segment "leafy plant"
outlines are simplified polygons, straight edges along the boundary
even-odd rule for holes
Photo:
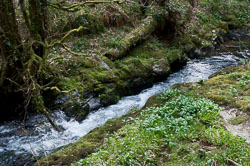
[[[109,40],[107,44],[108,47],[111,48],[116,48],[121,49],[122,47],[122,43],[121,43],[119,38],[113,38]]]
[[[238,96],[238,92],[237,89],[231,86],[230,89],[230,91],[234,96]]]
[[[175,89],[167,90],[160,96],[161,100],[168,100],[164,104],[158,107],[151,107],[144,110],[139,118],[135,119],[117,132],[106,139],[104,144],[97,153],[93,153],[89,157],[79,161],[79,165],[168,165],[175,164],[176,161],[181,160],[182,162],[175,165],[188,165],[192,163],[192,165],[211,165],[214,160],[221,165],[227,164],[227,157],[242,164],[244,162],[248,161],[249,154],[247,145],[242,138],[234,136],[229,132],[220,127],[219,121],[219,116],[218,112],[220,109],[218,105],[207,99],[201,98],[195,98],[185,95],[185,93]],[[204,149],[199,146],[204,141],[210,144],[218,146],[209,153]],[[198,145],[194,145],[188,141],[194,142],[194,140],[198,140]],[[173,157],[167,157],[167,163],[161,161],[166,157],[166,155]],[[162,152],[163,158],[160,156]]]

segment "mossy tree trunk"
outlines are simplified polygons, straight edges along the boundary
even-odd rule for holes
[[[0,63],[1,61],[0,72],[0,100],[2,113],[0,119],[4,120],[13,116],[20,116],[20,114],[26,112],[29,105],[32,103],[32,107],[44,114],[55,130],[62,131],[50,118],[45,108],[43,98],[41,93],[43,89],[43,77],[49,75],[47,72],[51,72],[50,67],[48,67],[44,61],[44,55],[46,54],[45,45],[47,25],[46,26],[47,16],[46,0],[29,0],[29,12],[27,12],[24,0],[19,1],[25,22],[27,26],[30,36],[27,35],[29,40],[22,42],[19,31],[13,1],[11,0],[0,0],[0,52],[1,56]]]
[[[21,39],[19,34],[13,2],[5,0],[0,0],[0,45],[1,63],[1,67],[0,71],[1,75],[0,80],[0,93],[1,109],[12,110],[15,108],[18,108],[19,102],[23,102],[23,98],[19,90],[18,84],[19,85],[23,83],[20,73],[22,73],[23,67],[23,62],[26,57],[22,53],[23,49]]]
[[[46,38],[47,34],[47,4],[46,0],[29,0],[29,11],[30,27],[31,27],[30,31],[31,31],[30,33],[33,39],[35,40],[44,42]],[[43,57],[45,52],[45,48],[41,45],[34,45],[34,50],[37,55],[41,57]]]

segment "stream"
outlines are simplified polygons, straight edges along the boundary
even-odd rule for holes
[[[54,152],[64,146],[74,142],[95,128],[101,126],[109,119],[119,117],[129,112],[134,107],[139,108],[143,107],[149,97],[160,93],[174,84],[188,82],[196,82],[202,79],[208,79],[209,76],[219,70],[227,66],[235,66],[241,61],[250,57],[250,34],[240,37],[241,40],[232,41],[224,43],[223,47],[219,47],[216,51],[216,55],[207,57],[192,59],[179,71],[171,74],[164,81],[156,83],[150,88],[144,90],[136,95],[124,97],[116,104],[101,108],[92,112],[80,123],[73,119],[68,117],[60,110],[55,111],[51,116],[59,126],[63,127],[65,131],[61,133],[56,132],[49,124],[44,116],[32,114],[28,116],[25,125],[27,130],[23,130],[19,120],[6,122],[0,125],[0,166],[9,166],[32,165],[37,157],[44,156]]]

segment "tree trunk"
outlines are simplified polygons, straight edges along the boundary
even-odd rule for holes
[[[23,58],[21,53],[22,51],[22,46],[21,39],[19,34],[18,29],[15,13],[13,3],[12,1],[7,1],[1,0],[0,3],[0,42],[1,58],[2,62],[1,67],[1,72],[0,85],[1,91],[3,86],[6,86],[6,84],[11,84],[11,82],[5,78],[12,79],[13,75],[14,77],[18,77],[16,72],[19,72],[15,69],[20,69],[22,68],[22,64],[20,60]]]
[[[47,36],[47,5],[46,0],[29,0],[29,17],[31,25],[31,32],[30,32],[33,39],[35,40],[44,42]],[[38,56],[43,57],[44,57],[45,50],[44,49],[42,45],[34,45],[33,47],[34,51]]]
[[[23,49],[21,39],[19,34],[18,29],[13,3],[12,1],[0,0],[0,49],[1,54],[0,85],[0,94],[1,110],[6,110],[6,112],[1,115],[1,119],[5,114],[10,114],[11,110],[17,110],[19,104],[23,102],[23,98],[22,93],[18,92],[19,86],[18,88],[18,84],[22,84],[22,79],[19,73],[22,72],[23,66],[22,60],[26,58],[22,54]]]

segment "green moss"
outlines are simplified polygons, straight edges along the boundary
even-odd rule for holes
[[[182,54],[183,56],[183,51],[180,49],[171,49],[167,51],[166,55],[168,60],[170,64],[180,59],[181,59]]]
[[[230,124],[234,125],[238,125],[248,120],[248,117],[240,115],[240,116],[235,117],[228,120]]]
[[[73,92],[75,88],[78,90],[79,94],[83,96],[84,92],[87,91],[99,97],[102,104],[104,105],[116,103],[122,95],[130,95],[135,93],[141,89],[142,87],[151,85],[155,81],[160,78],[167,76],[170,72],[170,65],[166,57],[166,47],[163,47],[163,45],[156,37],[152,37],[138,45],[137,47],[131,50],[125,58],[112,62],[108,58],[104,57],[97,57],[89,58],[91,57],[72,59],[69,66],[70,70],[64,74],[66,75],[59,84],[60,89]],[[108,64],[109,69],[104,65],[100,65],[104,63]],[[84,100],[84,96],[80,98]]]
[[[112,88],[105,89],[107,90],[102,94],[99,95],[100,100],[101,104],[105,105],[117,103],[119,101],[120,97],[117,93],[115,88],[114,87]]]
[[[160,98],[160,95],[161,94],[150,97],[144,106],[143,109],[149,107],[154,107],[159,106],[165,102],[166,101]]]

